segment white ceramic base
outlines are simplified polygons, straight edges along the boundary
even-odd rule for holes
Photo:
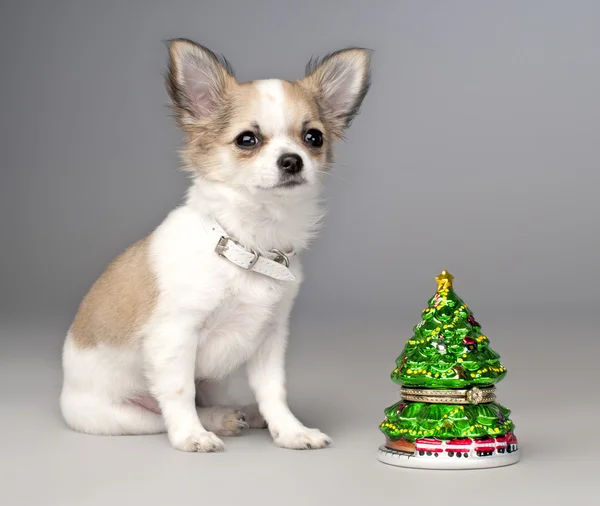
[[[393,450],[383,445],[378,449],[378,460],[386,464],[399,467],[425,469],[437,470],[454,469],[460,469],[464,470],[471,469],[493,468],[511,465],[519,461],[520,455],[520,450],[500,455],[487,456],[481,457],[473,456],[466,458],[449,457],[444,455],[438,457],[425,455],[421,456],[410,453]]]

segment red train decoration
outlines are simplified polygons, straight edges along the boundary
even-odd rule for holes
[[[468,438],[456,439],[445,441],[434,438],[420,438],[415,441],[415,452],[422,457],[424,455],[437,457],[442,456],[462,458],[491,456],[497,454],[511,453],[518,450],[518,442],[516,437],[512,432],[508,432],[507,434],[495,437],[489,436],[481,438]]]

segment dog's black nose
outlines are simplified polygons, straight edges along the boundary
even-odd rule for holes
[[[299,155],[292,153],[286,153],[281,155],[277,163],[279,168],[283,171],[289,174],[296,174],[302,171],[303,167],[303,163],[302,159]]]

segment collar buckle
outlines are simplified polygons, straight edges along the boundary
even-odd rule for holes
[[[215,248],[215,252],[220,256],[225,258],[225,252],[228,248],[228,244],[230,241],[240,247],[247,250],[249,249],[243,247],[240,243],[229,237],[221,236]],[[240,266],[246,270],[251,270],[256,264],[260,258],[260,254],[253,249],[249,250],[253,255],[252,259],[247,266]]]

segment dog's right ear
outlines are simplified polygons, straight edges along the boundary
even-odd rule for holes
[[[224,103],[224,97],[227,87],[235,83],[233,70],[225,58],[218,56],[208,49],[193,42],[185,39],[176,39],[168,41],[169,57],[169,68],[165,77],[167,90],[171,98],[178,122],[182,126],[193,124],[213,116]]]

